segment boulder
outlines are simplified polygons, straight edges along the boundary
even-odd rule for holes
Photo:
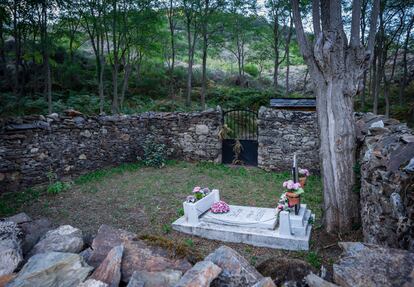
[[[414,253],[405,250],[382,247],[375,245],[356,242],[340,242],[339,244],[343,251],[341,258],[338,263],[333,265],[334,279],[335,283],[343,287],[372,286],[414,286]]]
[[[78,254],[83,258],[85,262],[89,263],[89,260],[93,252],[94,251],[90,248],[87,248],[85,249],[81,252]]]
[[[30,252],[31,256],[35,254],[50,252],[54,251],[58,252],[79,253],[82,249],[84,244],[83,240],[82,231],[69,225],[64,225],[52,230],[48,231],[33,248]]]
[[[314,271],[311,265],[304,261],[298,259],[273,257],[266,260],[257,266],[257,270],[262,274],[273,279],[274,283],[278,286],[282,285],[288,282],[291,284],[294,282],[297,282],[293,284],[302,285],[305,276]]]
[[[115,247],[111,250],[103,261],[97,269],[93,273],[90,278],[101,281],[105,283],[110,287],[115,287],[119,286],[120,281],[121,277],[121,265],[124,247],[121,245]]]
[[[8,274],[6,275],[0,276],[0,287],[5,287],[11,280],[15,278],[16,274],[14,273],[10,274]]]
[[[205,259],[205,261],[211,261],[222,269],[222,271],[218,277],[212,282],[212,286],[249,286],[253,285],[264,278],[253,266],[248,263],[249,262],[234,250],[226,246],[222,246],[209,255]]]
[[[210,261],[202,261],[197,263],[190,269],[186,272],[179,282],[174,286],[179,287],[208,287],[213,280],[221,273],[222,269]]]
[[[253,287],[276,287],[276,286],[273,281],[270,277],[266,277],[264,278],[252,286]]]
[[[165,287],[174,286],[178,283],[183,273],[177,270],[166,270],[164,271],[158,272],[136,271],[132,274],[131,278],[128,284],[128,287],[136,287],[140,286],[151,287],[157,287],[161,286]]]
[[[23,254],[27,254],[38,242],[46,233],[47,232],[52,229],[52,225],[51,221],[45,218],[35,220],[21,223],[20,226],[22,228],[24,235],[22,246]]]
[[[120,279],[124,282],[128,282],[135,270],[136,271],[159,272],[171,269],[184,272],[191,268],[191,264],[187,260],[170,258],[168,251],[160,247],[150,246],[138,239],[136,234],[123,230],[113,228],[107,225],[102,225],[99,229],[97,234],[93,241],[92,246],[93,252],[88,263],[95,267],[99,266],[105,258],[109,251],[114,247],[120,245],[124,245],[124,254],[121,267],[122,278]]]
[[[338,285],[332,283],[327,281],[316,275],[312,273],[305,277],[305,280],[309,287],[338,287]]]
[[[22,212],[22,213],[17,214],[10,217],[8,217],[4,218],[4,221],[8,221],[15,222],[13,223],[19,224],[32,221],[32,220],[26,213]]]
[[[2,221],[0,224],[0,276],[7,275],[13,272],[19,265],[23,261],[23,257],[21,247],[21,243],[23,234],[20,228],[16,223],[9,221]]]
[[[105,283],[94,279],[89,279],[79,284],[78,287],[108,287],[108,284]]]
[[[6,286],[11,287],[63,287],[76,286],[85,280],[88,275],[93,268],[86,264],[80,255],[71,253],[51,252],[37,254],[30,258],[16,277]]]

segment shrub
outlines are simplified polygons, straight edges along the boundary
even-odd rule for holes
[[[58,194],[63,191],[67,190],[70,186],[68,183],[66,183],[59,181],[57,181],[49,185],[47,189],[47,193],[52,194]]]
[[[244,71],[253,77],[257,78],[259,74],[259,70],[256,65],[251,64],[247,64],[246,66],[245,64]]]
[[[166,146],[163,144],[155,142],[152,138],[147,138],[144,143],[143,147],[144,153],[143,160],[145,165],[148,166],[159,168],[163,167],[166,163],[166,159],[167,155],[166,150]]]

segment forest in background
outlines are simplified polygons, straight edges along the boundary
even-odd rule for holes
[[[65,0],[3,0],[0,7],[0,115],[46,114],[72,108],[87,114],[114,113],[133,113],[147,111],[175,111],[198,110],[219,105],[225,108],[245,108],[256,109],[262,105],[268,105],[269,99],[277,97],[312,97],[310,80],[296,41],[290,1],[267,0],[263,2],[252,0],[102,0],[69,1]],[[382,0],[372,66],[365,74],[355,101],[357,110],[386,114],[407,121],[414,120],[414,45],[413,36],[414,9],[412,1],[388,1]],[[361,42],[365,43],[368,32],[372,1],[362,0]],[[351,1],[344,1],[344,25],[350,29]],[[302,1],[302,13],[305,20],[310,18],[312,11],[309,1]],[[312,38],[312,25],[304,26]]]

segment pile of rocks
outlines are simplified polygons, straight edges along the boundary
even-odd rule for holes
[[[312,273],[313,269],[305,262],[296,259],[282,258],[272,258],[261,263],[257,270],[235,251],[227,246],[221,246],[202,260],[193,265],[185,258],[174,257],[165,249],[156,245],[151,245],[139,239],[136,234],[106,225],[102,225],[88,247],[88,242],[80,230],[69,225],[60,226],[55,229],[47,219],[32,220],[27,214],[22,213],[0,221],[0,287],[50,287],[54,286],[103,287],[125,286],[130,287],[225,287],[266,287],[287,286],[334,287],[338,285],[328,282]],[[341,243],[344,253],[342,258],[333,268],[333,279],[340,286],[414,286],[414,254],[404,250],[392,249],[361,243]]]
[[[53,228],[52,224],[46,219],[32,220],[26,214],[22,213],[15,216],[3,219],[0,223],[0,286],[16,287],[21,286],[80,286],[84,287],[125,286],[133,287],[170,286],[257,286],[275,286],[271,278],[265,278],[241,256],[231,248],[224,246],[220,247],[204,259],[193,266],[186,258],[172,258],[168,251],[160,247],[151,245],[137,238],[137,234],[105,225],[101,225],[89,248],[81,230],[68,225]]]
[[[359,145],[359,162],[361,166],[361,213],[364,241],[389,247],[407,249],[414,252],[414,134],[406,125],[394,119],[388,119],[383,116],[368,113],[366,114],[358,114],[356,118],[357,134]]]

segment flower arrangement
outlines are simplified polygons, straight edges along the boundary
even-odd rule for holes
[[[300,175],[300,176],[307,177],[311,174],[310,173],[308,169],[305,169],[299,168],[298,171]]]
[[[219,202],[215,202],[211,207],[211,212],[214,213],[226,213],[230,211],[230,207],[229,206],[226,202],[222,201],[217,201]]]
[[[299,176],[299,182],[300,182],[302,187],[304,187],[306,184],[307,178],[310,174],[309,170],[307,169],[303,169],[299,168],[298,170]]]
[[[209,188],[207,187],[201,188],[203,187],[197,186],[195,188],[194,186],[192,193],[194,194],[192,195],[187,196],[186,201],[189,203],[194,203],[199,200],[203,198],[209,194],[211,192]]]
[[[282,210],[287,211],[291,211],[293,207],[297,204],[300,204],[300,195],[305,192],[302,188],[300,183],[296,183],[291,180],[290,180],[283,182],[283,187],[284,187],[288,190],[284,193],[283,193],[279,200],[278,205],[278,209],[282,211]]]
[[[289,211],[289,213],[292,209],[291,205],[290,207],[289,205],[288,196],[287,198],[286,193],[283,193],[280,198],[278,202],[278,210],[283,211]]]

